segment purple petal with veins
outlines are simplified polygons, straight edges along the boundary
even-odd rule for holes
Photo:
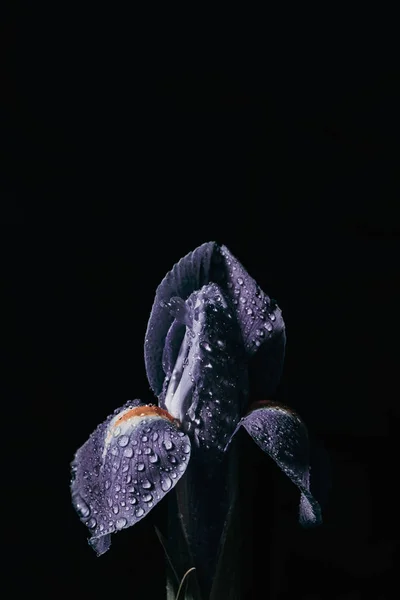
[[[77,452],[72,465],[73,478],[71,488],[73,504],[81,519],[89,529],[91,533],[90,543],[98,554],[102,554],[109,549],[111,538],[110,534],[131,526],[146,516],[152,509],[177,483],[185,471],[190,458],[191,447],[189,438],[185,433],[179,430],[172,417],[165,411],[153,405],[143,405],[138,401],[131,401],[116,411],[101,424]]]
[[[301,493],[300,498],[299,521],[304,526],[312,526],[322,523],[320,505],[314,498],[310,491],[309,441],[306,426],[299,416],[292,410],[284,406],[268,402],[256,403],[263,406],[255,409],[241,419],[231,439],[242,425],[262,450],[270,456],[299,489]]]

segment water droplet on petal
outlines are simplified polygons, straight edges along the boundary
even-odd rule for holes
[[[119,530],[125,527],[127,523],[127,519],[125,518],[121,518],[117,520],[115,524],[117,529],[119,529]]]
[[[268,332],[272,331],[273,327],[272,327],[271,323],[267,322],[264,325],[265,329],[267,329],[267,331],[270,331]]]
[[[157,441],[159,436],[158,437],[158,433],[156,432],[154,432],[153,437],[153,441]]]
[[[208,352],[211,352],[212,350],[212,349],[209,343],[207,342],[201,342],[200,345],[203,348]]]
[[[182,446],[182,452],[186,453],[184,454],[189,454],[190,452],[190,445],[185,443]]]
[[[143,443],[144,442],[147,442],[148,440],[148,438],[145,434],[142,438]]]
[[[167,476],[165,476],[161,481],[161,486],[162,490],[166,492],[171,488],[172,484],[172,483],[171,479]]]
[[[74,496],[74,501],[75,507],[80,516],[84,518],[88,517],[90,514],[90,509],[89,507],[83,499],[78,495]]]
[[[157,454],[155,453],[151,455],[150,454],[149,461],[150,463],[154,463],[153,464],[158,462],[159,458]]]
[[[166,439],[163,443],[166,449],[168,450],[172,449],[173,445],[171,441],[171,440]]]
[[[118,440],[118,445],[122,447],[124,447],[128,445],[129,441],[129,437],[126,435],[122,435]]]
[[[150,489],[152,487],[152,483],[148,480],[143,480],[142,485],[143,488],[146,489]]]
[[[132,448],[133,447],[128,447],[124,449],[123,454],[125,457],[130,458],[132,457],[134,452]]]
[[[119,507],[116,505],[114,505],[112,509],[114,513],[114,514],[118,514],[119,510]]]
[[[144,454],[147,455],[151,454],[151,450],[152,452],[151,448],[147,447],[146,447],[144,451]]]
[[[253,310],[251,308],[247,308],[247,311],[246,311],[248,315],[252,315],[253,314]]]
[[[87,523],[87,525],[90,529],[94,529],[96,527],[97,523],[96,519],[92,517],[92,519],[91,517]]]
[[[242,278],[240,276],[239,278],[238,276],[237,281],[239,285],[243,285],[244,282]]]
[[[271,313],[269,316],[269,317],[271,321],[275,321],[275,317],[276,318],[274,313]]]
[[[110,480],[107,479],[105,482],[105,489],[107,490],[109,489],[111,484]]]
[[[144,512],[143,508],[139,507],[135,512],[135,514],[137,517],[141,517],[144,513]]]
[[[137,467],[138,471],[142,471],[146,468],[145,467],[144,463],[138,463]]]
[[[143,495],[143,500],[146,502],[150,502],[153,498],[152,494],[148,493]]]

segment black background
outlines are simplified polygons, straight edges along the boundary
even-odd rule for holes
[[[256,447],[244,441],[245,484],[252,487],[247,524],[252,555],[247,572],[247,598],[348,599],[393,597],[396,546],[399,536],[396,483],[398,407],[395,315],[400,302],[398,280],[399,232],[397,209],[399,194],[399,71],[388,19],[382,28],[372,19],[368,26],[361,20],[338,29],[326,16],[310,36],[295,19],[270,17],[234,27],[230,15],[221,20],[185,14],[133,15],[112,8],[80,11],[57,4],[57,8],[29,8],[2,21],[2,103],[1,170],[3,266],[7,342],[4,359],[9,385],[5,397],[5,524],[7,557],[19,567],[20,576],[7,578],[12,590],[21,585],[53,599],[66,591],[80,597],[125,596],[150,599],[163,597],[163,555],[151,526],[166,515],[160,505],[151,517],[115,537],[111,551],[98,560],[85,542],[86,532],[69,503],[69,461],[97,424],[129,398],[152,400],[144,369],[142,342],[156,287],[176,261],[205,241],[225,243],[283,310],[288,336],[285,370],[276,397],[297,409],[306,421],[314,440],[325,447],[322,464],[330,473],[333,488],[323,501],[324,523],[318,530],[303,532],[296,524],[296,493]]]

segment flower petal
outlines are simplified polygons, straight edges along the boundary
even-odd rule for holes
[[[299,521],[304,526],[319,525],[322,521],[321,512],[319,504],[313,497],[310,490],[309,444],[306,426],[297,414],[289,408],[269,402],[257,403],[260,408],[255,408],[240,421],[233,435],[237,432],[240,426],[244,427],[264,452],[268,453],[278,465],[298,487],[301,491]]]
[[[182,258],[165,277],[157,289],[146,332],[144,349],[146,370],[149,384],[157,397],[161,392],[165,375],[162,365],[162,360],[166,335],[174,320],[174,316],[164,307],[164,303],[168,303],[173,296],[186,300],[192,292],[199,289],[205,284],[209,282],[210,263],[216,245],[213,241],[202,245]]]
[[[202,286],[212,282],[218,285],[226,298],[233,307],[240,329],[246,354],[249,358],[256,355],[253,362],[260,366],[257,374],[261,382],[259,389],[260,393],[270,395],[276,387],[280,379],[283,363],[285,344],[285,329],[281,311],[274,301],[263,292],[241,264],[225,246],[220,246],[214,242],[207,242],[180,260],[165,277],[157,289],[146,332],[144,350],[147,376],[153,392],[159,397],[162,392],[164,378],[168,371],[168,366],[176,361],[181,341],[177,344],[175,334],[182,336],[182,325],[188,326],[190,317],[184,310],[184,303],[193,292],[200,290]]]
[[[281,311],[274,300],[264,293],[242,265],[231,253],[226,246],[221,246],[213,256],[213,265],[211,271],[211,278],[227,291],[233,303],[241,330],[244,346],[248,357],[255,355],[257,377],[262,381],[259,392],[268,396],[274,391],[280,380],[283,364],[286,338],[285,327]]]
[[[185,471],[190,458],[191,447],[189,439],[185,433],[179,430],[173,418],[165,411],[153,405],[144,405],[137,401],[130,401],[111,415],[94,432],[86,443],[77,451],[72,466],[73,478],[71,484],[72,502],[81,519],[91,531],[90,543],[99,556],[110,548],[110,534],[133,525],[146,516],[149,512],[175,485]]]
[[[167,368],[163,391],[160,397],[160,404],[182,423],[183,429],[191,436],[193,448],[202,448],[208,452],[202,455],[205,460],[222,458],[224,447],[244,410],[247,400],[247,365],[240,330],[232,306],[218,285],[211,283],[192,293],[185,303],[186,308],[180,307],[181,313],[186,312],[188,324],[173,368],[165,362]]]

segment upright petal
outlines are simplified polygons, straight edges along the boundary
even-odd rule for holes
[[[226,291],[233,303],[241,331],[246,354],[249,358],[255,356],[250,363],[250,370],[254,361],[257,367],[257,377],[261,382],[258,391],[267,396],[271,395],[279,383],[283,366],[286,337],[282,313],[275,301],[262,291],[256,282],[249,274],[243,266],[231,253],[225,245],[217,248],[213,255],[213,260],[210,274],[211,280],[216,282]]]
[[[157,289],[146,332],[144,350],[146,371],[149,383],[156,396],[160,395],[165,375],[162,365],[162,361],[166,336],[175,317],[163,306],[174,296],[186,300],[192,292],[199,289],[205,284],[209,282],[209,276],[211,260],[216,245],[213,241],[202,245],[182,258],[165,277]]]
[[[277,464],[299,488],[301,493],[299,519],[300,523],[304,526],[318,525],[322,522],[321,511],[318,503],[313,497],[310,491],[309,445],[307,429],[304,423],[296,413],[284,406],[269,402],[257,403],[257,408],[249,412],[239,423],[233,436],[242,425],[263,451],[269,454]]]
[[[250,363],[250,369],[253,363],[260,366],[257,375],[261,382],[259,389],[260,393],[270,395],[276,387],[280,379],[283,362],[285,345],[285,330],[281,311],[274,301],[260,289],[255,281],[241,264],[225,246],[220,246],[214,242],[207,242],[180,260],[165,277],[157,289],[146,333],[144,350],[146,371],[150,385],[157,397],[162,393],[163,382],[169,366],[177,360],[185,326],[190,327],[191,316],[185,309],[185,302],[192,293],[211,283],[217,284],[232,307],[241,332],[245,352],[248,358],[256,356]]]
[[[191,448],[188,436],[178,429],[173,418],[165,411],[152,405],[143,405],[138,400],[128,402],[99,425],[86,443],[77,451],[72,466],[72,476],[71,489],[73,505],[91,533],[90,543],[97,553],[102,554],[110,548],[111,533],[129,527],[146,516],[149,512],[175,485],[185,471],[189,461]]]
[[[165,362],[167,370],[160,402],[173,416],[181,421],[183,429],[191,436],[193,448],[206,450],[200,454],[207,461],[223,456],[223,449],[244,410],[247,400],[247,364],[240,329],[232,306],[221,288],[213,282],[192,293],[179,309],[182,315],[186,311],[188,324],[177,357],[175,364]],[[168,341],[171,332],[176,326],[175,320],[167,337]]]

